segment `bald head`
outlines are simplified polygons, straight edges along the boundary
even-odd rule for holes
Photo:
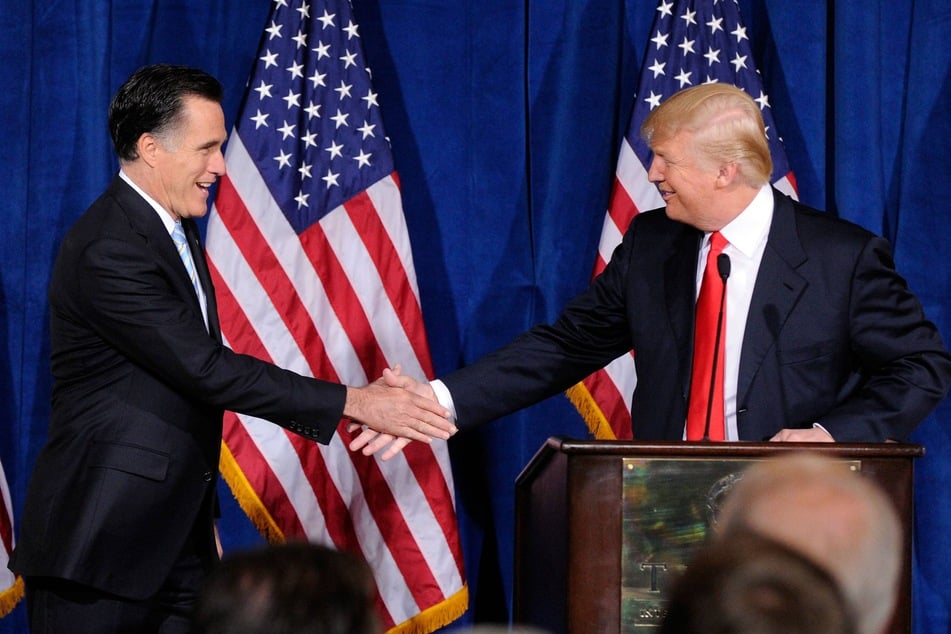
[[[881,490],[870,481],[851,471],[847,462],[808,454],[796,454],[756,464],[750,468],[729,496],[718,522],[718,532],[722,537],[738,531],[753,531],[781,542],[801,552],[826,569],[840,584],[859,621],[859,631],[865,634],[879,634],[887,626],[896,602],[902,551],[902,534],[899,519],[893,505]]]

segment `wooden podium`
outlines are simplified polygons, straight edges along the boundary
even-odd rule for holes
[[[573,440],[556,436],[547,440],[517,479],[516,493],[514,622],[539,627],[553,634],[651,632],[662,620],[664,591],[691,551],[705,540],[707,521],[702,515],[715,511],[736,475],[750,463],[787,452],[808,450],[828,454],[877,482],[894,502],[904,526],[904,564],[900,594],[891,632],[911,632],[911,538],[913,511],[913,460],[925,452],[920,445],[892,443],[875,444],[779,443],[704,443]]]

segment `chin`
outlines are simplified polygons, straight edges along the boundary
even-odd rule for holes
[[[685,222],[684,216],[681,209],[675,206],[668,204],[665,208],[665,212],[668,217],[673,220],[680,222]]]
[[[181,217],[196,218],[200,218],[206,215],[208,211],[208,207],[204,204],[201,206],[196,206],[195,208],[189,209]]]

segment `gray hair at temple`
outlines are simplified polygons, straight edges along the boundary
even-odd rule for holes
[[[861,634],[881,634],[889,624],[897,602],[903,553],[903,532],[896,509],[882,490],[870,480],[849,469],[847,461],[803,453],[795,453],[757,463],[750,467],[728,497],[720,515],[716,531],[722,539],[737,532],[750,531],[769,537],[799,551],[827,570],[837,581],[857,620],[858,630]]]
[[[689,132],[698,160],[707,169],[714,170],[727,163],[736,163],[741,180],[750,186],[757,188],[769,183],[772,170],[772,162],[762,115],[755,101],[744,91],[730,84],[713,83],[698,85],[676,93],[648,114],[639,133],[649,146],[666,141],[681,132]]]

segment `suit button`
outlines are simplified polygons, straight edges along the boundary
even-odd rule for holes
[[[206,471],[203,475],[203,480],[206,482],[211,482],[213,478],[213,473],[210,471]]]

